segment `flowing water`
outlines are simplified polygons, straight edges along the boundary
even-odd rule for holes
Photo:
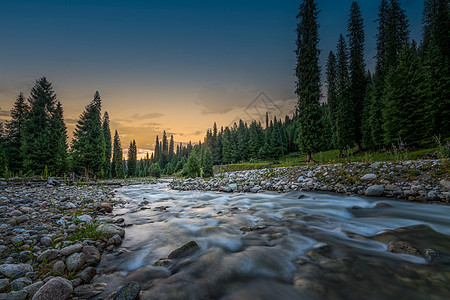
[[[120,188],[116,194],[118,198],[128,202],[114,212],[132,226],[126,228],[126,235],[120,249],[105,256],[98,268],[101,275],[94,281],[109,283],[101,297],[109,294],[131,280],[140,281],[143,292],[141,299],[375,299],[450,299],[450,268],[448,256],[450,252],[450,207],[444,206],[392,201],[380,199],[332,194],[296,192],[289,193],[227,194],[214,192],[172,191],[163,183],[153,185],[139,185]],[[152,267],[158,259],[165,258],[175,249],[190,241],[195,241],[201,249],[187,257],[176,259],[168,267]],[[390,252],[387,245],[393,241],[402,241],[414,248],[408,250],[412,255]],[[427,249],[433,249],[433,260],[425,260]]]

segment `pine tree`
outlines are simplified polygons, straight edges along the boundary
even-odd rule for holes
[[[21,145],[25,119],[27,113],[29,112],[30,108],[25,101],[24,93],[20,93],[17,98],[11,111],[11,120],[6,123],[7,133],[6,145],[5,145],[8,164],[10,171],[17,173],[21,171],[23,166],[23,159],[21,151]]]
[[[356,1],[353,1],[351,7],[348,25],[348,33],[347,35],[349,43],[349,97],[353,108],[354,128],[353,126],[354,133],[353,135],[359,150],[361,150],[362,136],[362,118],[363,106],[367,83],[366,81],[365,64],[364,57],[365,39],[363,19],[361,13],[360,8]]]
[[[158,178],[162,177],[161,176],[161,169],[158,163],[153,163],[151,167],[151,176]]]
[[[332,51],[330,51],[327,62],[326,76],[327,88],[327,98],[329,118],[329,129],[331,132],[331,144],[334,148],[337,142],[336,139],[336,125],[337,103],[337,84],[336,79],[337,81],[336,66],[337,62],[336,61],[336,57]]]
[[[112,140],[110,128],[110,123],[109,116],[108,112],[105,111],[103,118],[102,127],[105,143],[105,159],[104,172],[106,177],[111,177],[111,166],[112,144]]]
[[[3,124],[4,123],[0,122],[0,172],[2,175],[2,177],[4,173],[6,178],[9,174],[5,174],[8,170],[6,153],[5,140],[5,134]]]
[[[42,174],[46,170],[51,174],[56,174],[60,171],[57,157],[55,157],[55,149],[58,149],[62,140],[61,136],[63,133],[58,131],[61,127],[55,128],[55,120],[57,98],[53,90],[51,83],[44,77],[37,80],[30,93],[29,103],[30,109],[26,116],[24,124],[21,149],[23,159],[24,171],[33,174]]]
[[[55,138],[59,141],[52,145],[54,150],[54,156],[55,166],[57,174],[63,174],[67,170],[68,166],[68,157],[67,152],[68,148],[67,141],[68,137],[67,136],[67,128],[64,121],[62,104],[58,101],[56,105],[56,110],[53,116],[52,120],[54,131]]]
[[[203,153],[202,158],[203,156],[202,163],[202,176],[205,178],[213,177],[214,175],[213,164],[213,160],[212,153],[209,147],[205,146],[203,150]]]
[[[133,140],[130,144],[128,151],[128,163],[127,161],[128,170],[127,168],[128,173],[128,177],[132,177],[136,176],[137,164],[137,149],[135,140]]]
[[[386,79],[386,93],[384,99],[384,104],[385,110],[383,111],[385,144],[397,146],[400,141],[405,143],[409,146],[416,146],[426,142],[427,136],[426,126],[427,122],[427,115],[423,103],[427,103],[427,97],[424,72],[419,62],[416,52],[412,47],[405,45],[399,55],[399,62],[396,68],[391,69]]]
[[[112,172],[112,177],[115,178],[124,178],[123,159],[122,161],[123,156],[120,139],[117,129],[115,131],[113,146],[113,156],[111,168]]]
[[[169,159],[172,159],[175,154],[174,147],[174,139],[173,135],[171,135],[169,145]]]
[[[186,174],[187,177],[195,178],[196,177],[200,177],[201,170],[201,166],[200,161],[196,152],[197,151],[192,151],[189,156],[187,162],[185,166]]]
[[[296,69],[297,85],[296,93],[299,99],[298,104],[299,135],[297,140],[300,150],[307,153],[307,161],[312,161],[312,152],[319,150],[320,138],[320,110],[319,106],[320,92],[320,77],[319,56],[320,52],[318,48],[319,38],[318,30],[319,26],[318,21],[318,15],[319,11],[314,0],[304,0],[300,7],[300,12],[297,17],[299,21],[297,28],[297,48],[296,52],[297,58],[297,65]]]
[[[105,163],[105,137],[102,129],[101,114],[101,99],[98,91],[94,94],[94,99],[86,106],[84,111],[81,115],[75,129],[72,144],[73,157],[76,165],[84,169],[85,176],[89,176],[91,174],[98,177],[102,177],[105,175],[103,170]]]
[[[160,144],[158,134],[156,137],[154,153],[154,159],[155,161],[159,161],[160,157]]]

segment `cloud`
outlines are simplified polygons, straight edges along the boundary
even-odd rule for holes
[[[157,113],[155,112],[153,113],[139,114],[139,113],[132,115],[132,119],[137,120],[143,120],[150,119],[159,118],[165,115],[166,114],[161,113]]]
[[[212,86],[212,85],[203,88],[199,91],[197,104],[201,106],[201,110],[202,114],[206,115],[211,114],[224,114],[229,112],[238,107],[242,107],[246,106],[247,102],[252,99],[249,92],[239,91],[232,91],[220,86]]]

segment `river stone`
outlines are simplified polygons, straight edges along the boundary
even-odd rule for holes
[[[384,191],[384,187],[381,185],[374,185],[369,187],[368,187],[366,191],[365,190],[365,195],[368,196],[373,196],[375,197],[380,196],[382,195]]]
[[[361,176],[361,180],[367,181],[370,180],[375,180],[377,177],[377,175],[372,173],[368,173],[370,174],[365,174],[362,178]]]
[[[107,284],[103,283],[98,283],[96,284],[91,284],[81,285],[75,288],[74,290],[74,294],[78,297],[82,299],[89,299],[103,292]]]
[[[117,234],[121,237],[124,237],[125,233],[125,230],[122,228],[116,225],[112,224],[103,224],[99,226],[98,225],[97,231],[100,232],[101,236],[105,238],[109,238]]]
[[[26,290],[21,290],[19,291],[13,291],[7,294],[6,299],[9,300],[24,300],[26,299],[28,294]]]
[[[52,268],[53,273],[56,275],[63,275],[65,270],[65,265],[63,261],[57,260],[59,261],[56,261]]]
[[[52,239],[50,237],[46,236],[45,236],[40,239],[41,246],[42,244],[44,247],[48,247],[52,245],[53,243]]]
[[[379,168],[380,166],[380,162],[375,162],[371,164],[370,167],[373,168]]]
[[[83,253],[85,256],[85,263],[90,266],[94,266],[98,264],[101,260],[101,256],[100,253],[96,247],[92,246],[85,246],[83,249]]]
[[[9,279],[0,279],[0,293],[4,292],[7,288],[9,284]]]
[[[81,279],[83,283],[88,284],[90,283],[93,278],[97,273],[96,269],[92,267],[88,267],[85,269],[76,276]]]
[[[75,244],[64,248],[60,250],[60,254],[64,256],[69,256],[74,253],[81,252],[83,249],[83,245],[81,244]]]
[[[184,257],[192,254],[198,250],[200,250],[199,246],[198,245],[195,241],[191,241],[187,243],[171,252],[168,257],[170,259],[174,259]]]
[[[97,208],[98,211],[103,211],[109,213],[111,213],[113,211],[113,207],[112,203],[101,203]]]
[[[140,283],[136,281],[133,281],[128,283],[119,290],[114,297],[114,300],[133,300],[138,299],[139,294],[141,289]]]
[[[252,193],[256,193],[261,190],[261,186],[257,185],[253,187],[252,186],[251,191]]]
[[[27,286],[31,284],[32,284],[32,280],[30,278],[26,277],[22,277],[17,279],[16,279],[10,283],[10,287],[12,291],[19,291],[23,289]]]
[[[65,300],[70,299],[73,290],[72,285],[70,281],[64,278],[60,277],[55,277],[50,280],[41,287],[36,293],[31,300],[47,300],[52,299]]]
[[[31,284],[24,288],[28,293],[28,298],[31,299],[36,293],[44,284],[44,282],[42,281],[38,281],[32,284]]]
[[[422,257],[422,256],[419,250],[412,246],[408,243],[404,241],[393,241],[395,242],[390,242],[388,245],[388,251],[397,254],[404,254],[417,256]]]
[[[4,265],[0,265],[0,273],[6,277],[11,278],[17,277],[21,275],[24,275],[29,272],[33,272],[33,269],[31,265],[27,264],[2,264]]]
[[[88,215],[80,215],[82,216],[78,216],[77,218],[79,221],[84,222],[88,224],[90,224],[92,221],[92,217]]]
[[[121,244],[122,242],[122,241],[121,237],[117,234],[116,234],[110,238],[107,242],[107,246],[113,245],[117,246]]]
[[[79,270],[84,264],[85,262],[85,257],[83,253],[75,253],[66,258],[66,262],[67,270],[70,272]]]
[[[168,259],[164,259],[162,258],[158,260],[152,265],[155,267],[164,267],[169,266],[172,262],[172,261]]]
[[[443,179],[439,182],[441,186],[448,190],[450,190],[450,181],[445,179]]]
[[[45,251],[40,255],[38,256],[37,260],[38,262],[42,262],[45,260],[49,262],[54,260],[57,259],[59,252],[58,250],[54,249],[49,249]]]

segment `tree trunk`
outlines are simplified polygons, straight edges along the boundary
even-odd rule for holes
[[[308,150],[307,155],[306,162],[313,162],[314,160],[312,158],[311,152],[309,151]]]

